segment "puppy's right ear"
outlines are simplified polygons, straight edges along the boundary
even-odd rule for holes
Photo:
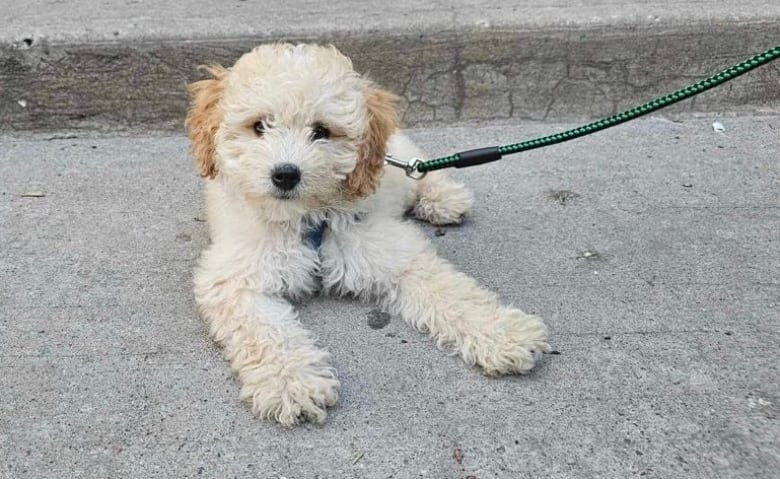
[[[190,84],[187,88],[190,96],[190,104],[185,123],[186,130],[191,142],[191,150],[202,177],[214,178],[217,174],[216,161],[215,137],[223,116],[219,103],[224,89],[223,80],[228,70],[220,66],[202,66],[201,69],[210,74],[213,78],[201,80]]]

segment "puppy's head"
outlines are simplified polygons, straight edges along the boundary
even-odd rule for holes
[[[358,199],[373,192],[382,173],[387,140],[398,127],[397,97],[377,88],[354,71],[350,60],[331,46],[275,44],[260,46],[241,57],[230,70],[212,66],[206,69],[213,77],[190,84],[191,104],[186,123],[194,155],[202,176],[230,182],[249,201],[274,216],[281,218]]]

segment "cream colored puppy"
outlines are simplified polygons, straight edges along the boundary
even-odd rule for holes
[[[260,46],[241,57],[231,69],[207,68],[213,78],[190,84],[192,101],[186,124],[195,158],[205,182],[211,244],[204,252],[195,273],[195,297],[202,315],[241,382],[240,398],[249,402],[254,413],[289,426],[303,420],[322,421],[338,399],[339,382],[327,354],[301,325],[288,299],[303,298],[319,288],[334,295],[355,295],[381,305],[385,310],[435,339],[437,346],[450,348],[488,375],[529,372],[539,354],[548,350],[545,327],[538,318],[499,304],[496,296],[437,256],[422,232],[402,215],[411,209],[417,217],[435,224],[459,223],[471,207],[472,196],[465,188],[442,173],[432,173],[417,183],[405,177],[400,169],[383,166],[387,152],[401,159],[424,156],[399,130],[395,98],[355,72],[350,61],[334,47],[276,44]]]

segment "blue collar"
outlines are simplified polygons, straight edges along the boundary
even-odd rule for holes
[[[328,224],[327,219],[317,220],[310,218],[304,218],[302,241],[305,244],[316,251],[319,251],[322,245],[324,235]],[[354,213],[354,222],[359,223],[363,221],[364,213]]]
[[[322,244],[324,234],[327,224],[324,220],[318,223],[309,223],[303,237],[304,244],[318,252]]]

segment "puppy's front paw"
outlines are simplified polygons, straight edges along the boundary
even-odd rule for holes
[[[544,352],[550,352],[550,347],[547,343],[547,336],[546,327],[538,317],[527,314],[517,309],[511,308],[502,308],[498,309],[499,318],[494,322],[489,322],[490,328],[486,330],[478,337],[471,338],[468,354],[464,352],[464,359],[479,366],[485,375],[492,376],[511,374],[524,374],[531,370],[539,356]]]
[[[291,426],[303,421],[322,422],[326,419],[326,408],[335,405],[338,399],[339,382],[332,367],[323,364],[309,364],[291,371],[289,366],[280,368],[276,365],[268,365],[258,366],[251,370],[241,372],[242,387],[240,394],[240,399],[250,402],[254,414],[263,418],[274,420],[286,426]]]

